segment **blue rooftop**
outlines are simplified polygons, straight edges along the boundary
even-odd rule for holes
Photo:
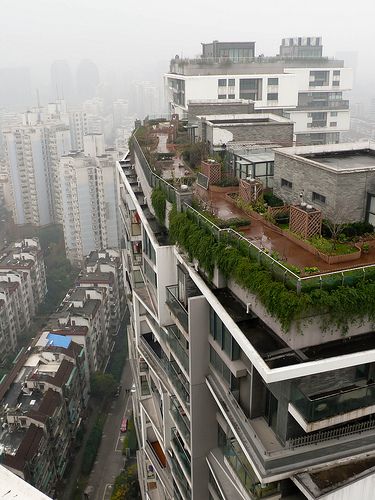
[[[62,335],[49,333],[47,336],[48,344],[50,346],[66,348],[68,348],[72,340],[71,337]]]

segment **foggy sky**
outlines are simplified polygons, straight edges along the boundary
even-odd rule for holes
[[[324,54],[334,56],[337,51],[359,51],[359,76],[363,82],[366,78],[375,81],[375,65],[373,23],[375,12],[375,0],[265,0],[261,1],[243,0],[139,0],[0,0],[0,67],[15,66],[29,66],[42,79],[48,79],[51,61],[58,59],[66,59],[71,63],[73,70],[81,58],[91,58],[98,66],[103,76],[109,78],[114,74],[141,75],[147,70],[167,71],[169,59],[176,54],[195,57],[200,51],[200,43],[217,39],[223,41],[256,41],[256,54],[273,55],[277,53],[281,38],[291,36],[323,36]]]

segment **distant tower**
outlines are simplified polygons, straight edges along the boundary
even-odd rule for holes
[[[90,60],[86,59],[81,61],[77,69],[76,78],[78,96],[81,102],[85,100],[90,99],[96,96],[97,87],[99,83],[99,74],[97,66]]]
[[[52,63],[51,68],[51,75],[50,96],[53,100],[60,99],[64,99],[70,104],[74,99],[74,88],[72,75],[69,64],[64,60],[57,60]]]

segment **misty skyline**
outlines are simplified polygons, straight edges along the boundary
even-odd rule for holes
[[[364,85],[364,79],[375,80],[375,73],[373,68],[375,61],[371,45],[372,20],[375,13],[375,4],[368,0],[361,0],[355,3],[335,0],[328,2],[317,0],[306,9],[306,5],[294,0],[286,0],[282,3],[274,0],[256,5],[240,0],[232,0],[228,9],[211,0],[201,2],[194,0],[185,5],[166,0],[158,3],[133,3],[110,0],[106,2],[95,0],[80,0],[76,2],[65,0],[16,0],[3,0],[0,21],[0,67],[30,67],[34,85],[47,84],[50,79],[50,66],[54,60],[67,60],[74,74],[81,59],[90,59],[98,66],[102,82],[114,79],[156,79],[168,70],[168,62],[175,54],[192,57],[200,53],[202,43],[214,40],[256,41],[256,54],[275,55],[278,51],[281,38],[292,36],[322,36],[325,55],[335,56],[336,52],[355,51],[359,52],[357,84]]]

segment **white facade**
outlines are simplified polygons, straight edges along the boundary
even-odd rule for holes
[[[48,124],[27,125],[11,129],[4,132],[6,159],[6,166],[11,182],[11,189],[14,199],[14,219],[17,224],[30,223],[37,226],[50,224],[59,218],[54,209],[54,200],[59,194],[57,179],[57,167],[60,156],[69,152],[71,148],[69,132],[65,125],[57,122]]]
[[[236,99],[251,99],[255,101],[255,110],[282,110],[295,124],[295,134],[301,141],[305,140],[314,141],[313,134],[319,142],[318,134],[327,134],[324,142],[338,142],[338,133],[349,130],[350,126],[350,114],[348,101],[342,101],[343,93],[352,89],[352,69],[335,66],[331,67],[326,64],[322,67],[280,67],[280,63],[275,64],[275,68],[272,72],[272,63],[265,63],[262,71],[261,64],[255,64],[254,71],[235,73],[200,74],[198,69],[190,72],[195,74],[179,74],[169,73],[165,75],[166,96],[170,112],[176,112],[181,116],[187,112],[189,101],[198,100],[225,100],[229,103]],[[252,81],[253,88],[244,88],[246,80]],[[228,71],[237,69],[235,64],[228,67]],[[215,73],[214,68],[208,72]],[[319,80],[315,82],[315,74]]]
[[[67,254],[69,259],[76,262],[81,262],[85,256],[94,250],[110,248],[118,248],[117,209],[117,191],[115,171],[115,162],[110,154],[103,155],[99,158],[77,153],[60,159],[60,174],[64,235]],[[94,143],[88,142],[90,146],[95,147]]]

